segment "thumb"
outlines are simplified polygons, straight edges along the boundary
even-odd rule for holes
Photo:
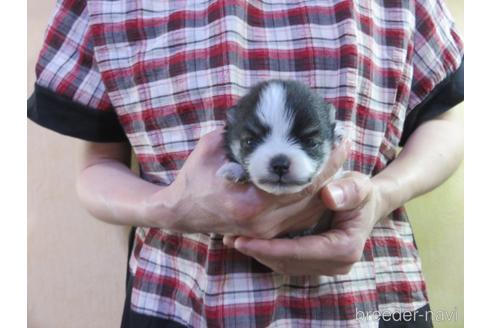
[[[222,127],[218,127],[218,128],[202,136],[198,141],[196,148],[200,148],[204,150],[206,152],[213,152],[217,150],[218,149],[222,149],[223,147],[223,138],[224,128]]]
[[[315,178],[314,184],[319,184],[319,188],[330,178],[336,174],[336,172],[340,169],[350,153],[351,143],[349,139],[343,139],[337,146],[333,151],[330,156],[329,160],[325,164],[319,175]]]
[[[357,172],[347,172],[342,178],[332,181],[321,189],[321,197],[327,208],[334,210],[351,210],[356,208],[365,203],[372,188],[372,183],[367,175]]]
[[[340,169],[350,153],[351,143],[348,139],[343,139],[333,151],[330,156],[328,160],[324,165],[321,171],[309,186],[302,191],[299,196],[303,198],[307,195],[312,195],[317,194],[325,183],[329,179],[336,174],[336,172]]]
[[[224,131],[223,127],[219,127],[219,128],[204,135],[199,139],[194,149],[190,155],[191,158],[195,157],[202,158],[199,160],[203,163],[208,164],[215,166],[221,166],[225,161],[225,153],[223,141],[223,135]]]

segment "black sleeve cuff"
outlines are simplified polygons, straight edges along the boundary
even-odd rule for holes
[[[441,114],[452,108],[464,100],[464,57],[459,68],[436,86],[432,92],[418,105],[414,108],[406,118],[400,142],[400,146],[404,145],[410,136],[420,124]]]
[[[44,127],[64,135],[95,142],[127,142],[128,140],[122,128],[114,111],[102,111],[77,103],[70,99],[56,93],[49,89],[36,84],[34,92],[28,100],[27,105],[27,115],[29,119]]]

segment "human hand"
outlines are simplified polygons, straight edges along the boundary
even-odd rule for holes
[[[348,143],[344,143],[332,152],[331,160],[327,163],[321,173],[309,187],[297,194],[281,197],[269,194],[256,188],[251,184],[236,184],[216,176],[216,172],[226,161],[222,141],[222,129],[218,129],[202,137],[180,171],[176,179],[171,186],[155,193],[149,201],[149,216],[153,217],[156,226],[179,232],[211,232],[226,235],[238,235],[259,238],[271,238],[287,231],[297,230],[314,225],[324,209],[323,205],[317,194],[327,179],[337,171],[344,161],[348,152]],[[163,218],[160,213],[168,213],[173,212],[172,218]]]
[[[353,264],[361,259],[365,243],[371,232],[374,225],[386,212],[386,206],[378,187],[373,181],[363,174],[355,172],[348,172],[340,179],[331,182],[321,190],[320,195],[327,208],[334,210],[331,229],[318,235],[314,235],[292,239],[254,239],[243,237],[227,240],[227,245],[257,260],[277,272],[292,275],[330,275],[345,274],[349,272]]]
[[[211,232],[220,233],[234,231],[237,220],[254,216],[265,209],[270,201],[268,195],[264,195],[251,186],[244,184],[228,184],[214,175],[216,171],[226,160],[222,144],[222,137],[223,129],[220,128],[200,138],[195,148],[185,162],[174,182],[169,186],[158,191],[149,199],[148,216],[152,217],[155,226],[178,232],[188,233],[199,232]],[[170,212],[174,214],[170,216],[165,214]]]
[[[292,233],[303,231],[314,227],[325,213],[327,209],[319,196],[319,191],[335,174],[340,169],[350,150],[350,142],[347,140],[342,140],[333,151],[328,161],[324,164],[319,173],[313,180],[310,185],[298,193],[273,196],[276,202],[276,207],[272,210],[266,211],[260,214],[251,221],[247,221],[246,223],[258,224],[259,233],[261,237],[248,235],[252,237],[268,239]],[[235,238],[233,234],[225,234],[223,243],[228,244],[228,240]]]

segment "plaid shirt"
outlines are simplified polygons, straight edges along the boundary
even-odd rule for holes
[[[226,109],[233,105],[254,83],[272,78],[301,80],[337,107],[337,119],[353,141],[351,155],[344,168],[375,176],[393,159],[405,131],[415,128],[404,123],[411,117],[415,120],[438,87],[447,83],[462,63],[462,46],[449,13],[441,0],[277,1],[258,0],[172,1],[86,1],[64,0],[59,2],[49,25],[36,68],[37,76],[36,92],[31,100],[30,117],[39,123],[62,133],[94,141],[129,141],[136,155],[144,179],[162,185],[170,185],[200,137],[222,125]],[[391,311],[413,311],[427,304],[426,290],[411,227],[404,209],[398,209],[377,224],[367,242],[361,259],[348,274],[335,276],[289,276],[275,273],[252,259],[224,246],[220,237],[206,234],[177,234],[155,228],[137,228],[129,265],[132,276],[131,307],[135,312],[173,320],[194,327],[212,326],[277,327],[286,326],[377,327],[377,320],[356,320],[357,312]],[[66,107],[50,106],[50,101]]]

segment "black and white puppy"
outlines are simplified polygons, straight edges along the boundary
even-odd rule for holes
[[[340,133],[335,134],[335,108],[330,104],[325,102],[321,96],[302,83],[290,80],[267,80],[252,87],[248,93],[240,99],[236,105],[228,110],[224,138],[227,157],[231,161],[224,165],[217,171],[217,175],[222,176],[232,181],[250,181],[262,190],[276,195],[294,193],[300,191],[310,184],[314,177],[318,174],[329,157],[333,146],[340,137]]]

